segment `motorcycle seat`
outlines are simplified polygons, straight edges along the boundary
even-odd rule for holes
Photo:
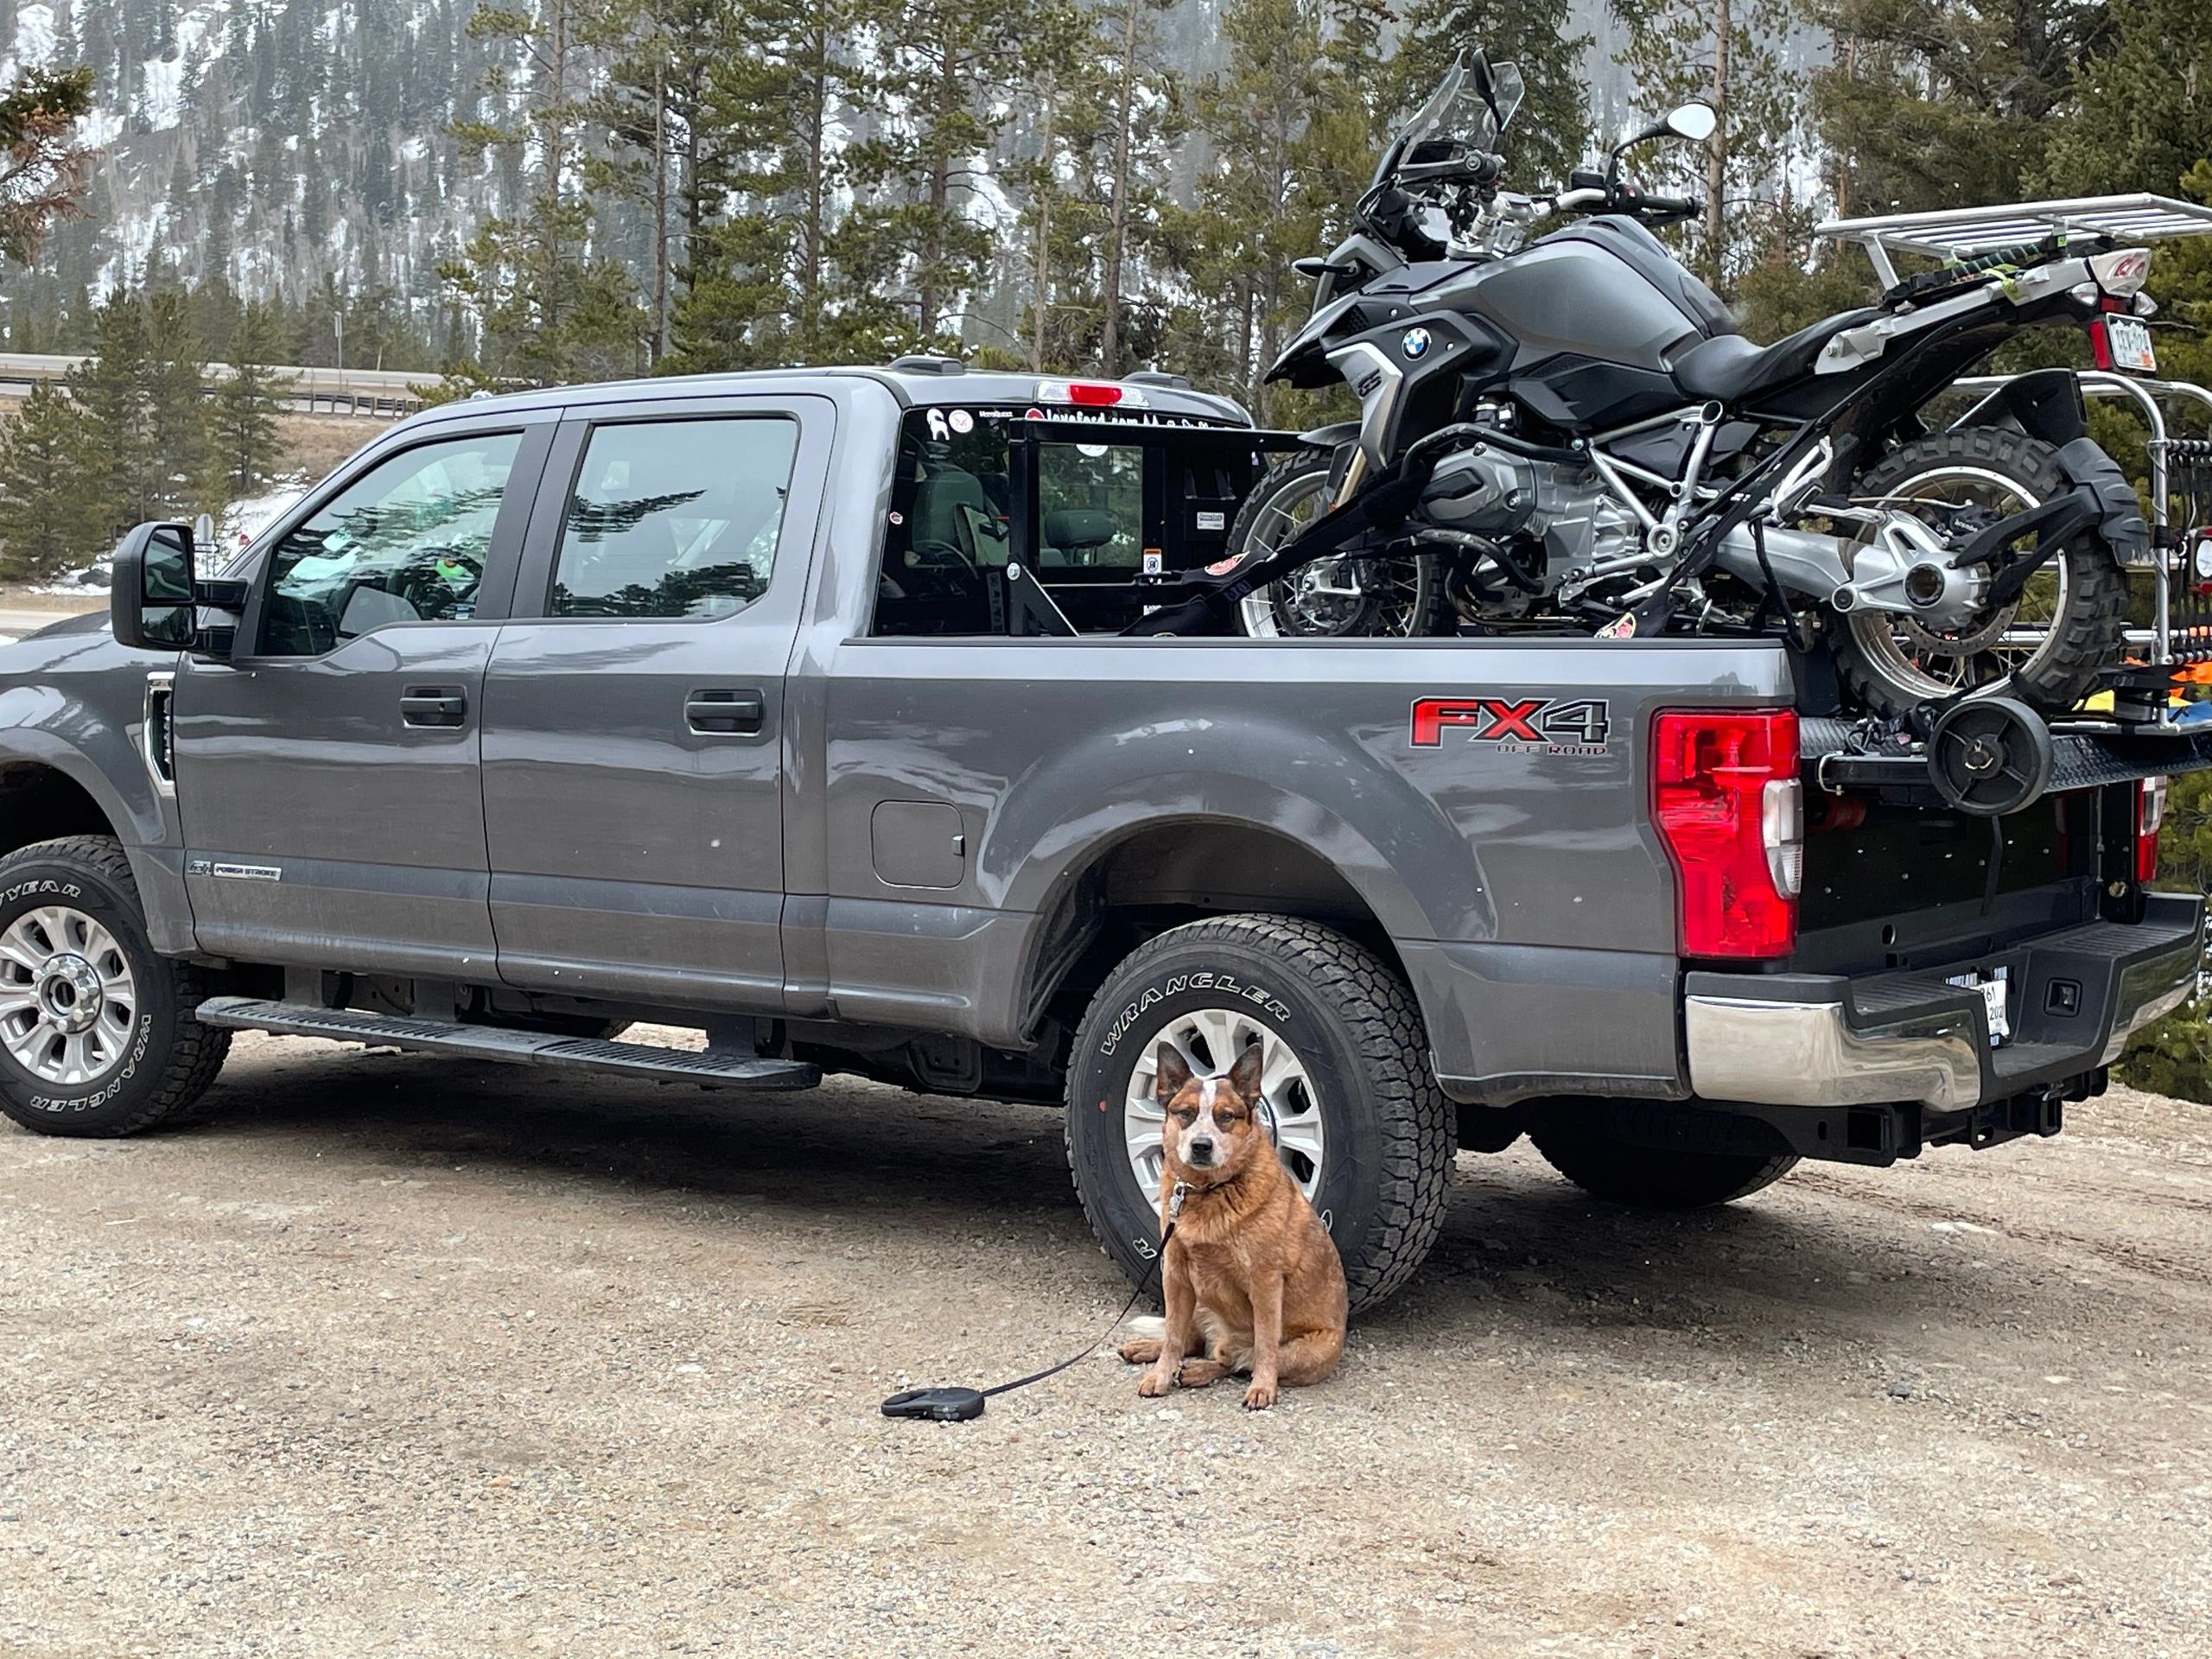
[[[1672,364],[1675,384],[1689,398],[1716,401],[1731,407],[1807,377],[1821,349],[1836,334],[1871,320],[1878,313],[1870,307],[1826,318],[1764,347],[1738,334],[1722,334],[1698,341]]]

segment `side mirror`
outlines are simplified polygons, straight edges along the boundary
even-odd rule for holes
[[[171,651],[191,647],[195,632],[194,598],[195,575],[194,544],[192,527],[181,523],[143,523],[129,532],[115,552],[110,608],[114,638],[122,645],[144,650]]]
[[[1624,137],[1610,152],[1605,175],[1608,189],[1618,177],[1622,156],[1630,149],[1656,138],[1675,137],[1701,143],[1710,138],[1719,124],[1717,113],[1709,105],[1691,103],[1678,106],[1664,117]]]
[[[1718,117],[1713,107],[1702,103],[1693,102],[1674,109],[1663,120],[1665,130],[1675,136],[1697,143],[1703,143],[1711,137],[1717,127]]]

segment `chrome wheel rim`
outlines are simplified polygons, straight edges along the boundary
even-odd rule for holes
[[[1239,604],[1244,631],[1249,637],[1343,637],[1365,615],[1374,620],[1365,637],[1403,637],[1411,634],[1421,618],[1421,572],[1417,555],[1326,556],[1245,597]],[[1276,551],[1323,514],[1328,480],[1325,471],[1317,470],[1286,485],[1264,505],[1242,559],[1257,559]]]
[[[1157,1052],[1164,1043],[1175,1048],[1197,1077],[1224,1077],[1247,1046],[1257,1042],[1263,1049],[1261,1083],[1262,1121],[1272,1117],[1279,1159],[1310,1201],[1316,1197],[1324,1170],[1327,1139],[1318,1096],[1302,1058],[1281,1035],[1237,1008],[1205,1007],[1179,1015],[1161,1027],[1141,1048],[1125,1097],[1124,1124],[1128,1157],[1135,1180],[1148,1202],[1157,1204],[1161,1183],[1165,1109],[1155,1096]]]
[[[48,906],[24,912],[0,931],[0,1043],[22,1068],[48,1084],[72,1087],[97,1082],[121,1063],[139,1010],[134,978],[127,956],[111,932],[95,918],[69,906]]]
[[[1941,696],[1978,683],[1976,662],[1992,658],[2007,674],[2018,674],[2050,645],[2056,624],[2067,610],[2070,588],[2063,550],[2031,578],[2017,600],[1983,618],[1974,628],[1939,633],[1910,617],[1868,610],[1854,611],[1847,620],[1852,634],[1872,666],[1906,694],[1919,699]],[[1915,474],[1884,499],[1907,506],[1915,500],[1982,506],[2008,516],[2038,505],[2039,498],[2016,480],[1986,467],[1947,465]]]

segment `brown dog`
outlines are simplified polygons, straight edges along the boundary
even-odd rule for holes
[[[1172,1386],[1202,1387],[1230,1372],[1249,1370],[1252,1379],[1243,1402],[1248,1409],[1268,1409],[1280,1387],[1315,1384],[1332,1375],[1343,1351],[1347,1313],[1346,1284],[1338,1252],[1324,1225],[1281,1163],[1268,1131],[1255,1119],[1263,1057],[1257,1045],[1247,1048],[1224,1078],[1197,1078],[1179,1051],[1163,1043],[1156,1057],[1156,1092],[1166,1109],[1161,1227],[1175,1224],[1163,1252],[1164,1335],[1132,1340],[1120,1350],[1125,1361],[1151,1366],[1138,1386],[1142,1396],[1164,1395]],[[1204,1339],[1204,1357],[1187,1357]]]

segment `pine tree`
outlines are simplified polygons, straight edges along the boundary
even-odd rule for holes
[[[72,211],[83,188],[86,152],[75,137],[77,122],[91,109],[92,75],[88,69],[26,69],[0,97],[0,257],[25,264],[37,253],[48,228],[57,216]]]
[[[517,216],[488,219],[456,258],[442,264],[441,275],[478,315],[491,373],[516,374],[545,384],[607,378],[634,368],[641,323],[626,272],[591,249],[592,209],[580,186],[590,52],[607,39],[608,18],[581,0],[545,0],[534,13],[487,5],[470,16],[468,35],[494,50],[484,88],[502,103],[515,92],[521,108],[511,119],[479,118],[454,122],[451,132],[467,153],[497,152],[521,179],[528,194]]]
[[[78,567],[102,550],[109,529],[83,486],[84,472],[93,442],[84,412],[50,382],[35,383],[0,434],[0,578],[16,582],[38,581]]]
[[[874,135],[851,149],[849,168],[862,193],[838,234],[845,269],[877,274],[866,294],[890,349],[957,349],[961,337],[960,302],[978,287],[992,247],[990,233],[968,213],[975,168],[1009,119],[1004,96],[1014,65],[1023,16],[1021,0],[912,0],[879,16],[885,45],[872,87],[885,115]]]
[[[152,363],[144,308],[135,296],[118,289],[93,312],[93,352],[67,375],[68,391],[84,412],[88,439],[80,476],[88,505],[107,536],[118,535],[132,525],[156,517],[163,493],[149,391]]]
[[[195,326],[189,298],[181,289],[168,288],[151,296],[147,337],[146,398],[149,440],[154,459],[156,512],[146,516],[185,517],[198,508],[208,461],[209,448],[205,397],[207,352]]]
[[[617,59],[592,101],[592,112],[607,135],[607,153],[587,159],[586,176],[594,188],[627,201],[645,221],[650,359],[657,365],[671,349],[674,313],[692,254],[690,249],[709,213],[715,164],[730,141],[709,115],[717,72],[734,46],[734,8],[725,0],[625,0]]]
[[[2106,37],[2108,8],[2067,0],[1997,0],[1973,7],[1900,0],[1810,0],[1811,16],[1834,36],[1829,62],[1810,74],[1812,117],[1831,156],[1830,191],[1839,213],[1866,215],[2018,200],[2069,105],[2073,65]],[[2134,101],[2123,95],[2121,112]]]
[[[1683,143],[1654,143],[1629,162],[1645,179],[1695,188],[1706,204],[1694,245],[1694,263],[1708,281],[1726,287],[1777,238],[1777,224],[1754,208],[1778,199],[1792,134],[1800,78],[1781,51],[1791,21],[1788,0],[1613,0],[1613,13],[1630,30],[1624,60],[1635,78],[1638,105],[1649,116],[1693,100],[1709,104],[1719,119],[1694,170],[1685,162],[1694,151]]]
[[[1371,73],[1382,17],[1362,0],[1234,0],[1221,21],[1227,64],[1193,94],[1199,126],[1215,156],[1197,182],[1194,207],[1167,215],[1166,235],[1197,298],[1170,322],[1168,358],[1212,384],[1227,384],[1248,401],[1265,424],[1290,406],[1281,393],[1259,381],[1304,314],[1312,288],[1289,269],[1293,259],[1326,251],[1372,169],[1381,131]]]
[[[247,497],[270,481],[283,454],[277,419],[291,381],[273,372],[271,364],[283,346],[283,334],[278,319],[268,306],[257,302],[245,305],[233,330],[228,356],[229,374],[217,378],[211,407],[209,449],[213,472],[210,497],[219,505]]]
[[[1567,0],[1415,0],[1404,16],[1404,35],[1387,76],[1401,112],[1416,109],[1454,61],[1478,48],[1495,64],[1512,63],[1522,78],[1525,96],[1501,142],[1511,185],[1533,192],[1560,185],[1585,153],[1591,127],[1584,86],[1583,60],[1592,37],[1571,32]]]
[[[1096,359],[1103,373],[1117,374],[1130,364],[1123,333],[1125,274],[1134,254],[1156,235],[1166,140],[1172,137],[1178,85],[1155,58],[1154,22],[1166,0],[1112,0],[1098,20],[1103,37],[1096,54],[1106,79],[1103,185],[1109,219],[1103,230],[1099,288],[1102,320]],[[1170,112],[1165,121],[1151,112],[1158,109]]]

